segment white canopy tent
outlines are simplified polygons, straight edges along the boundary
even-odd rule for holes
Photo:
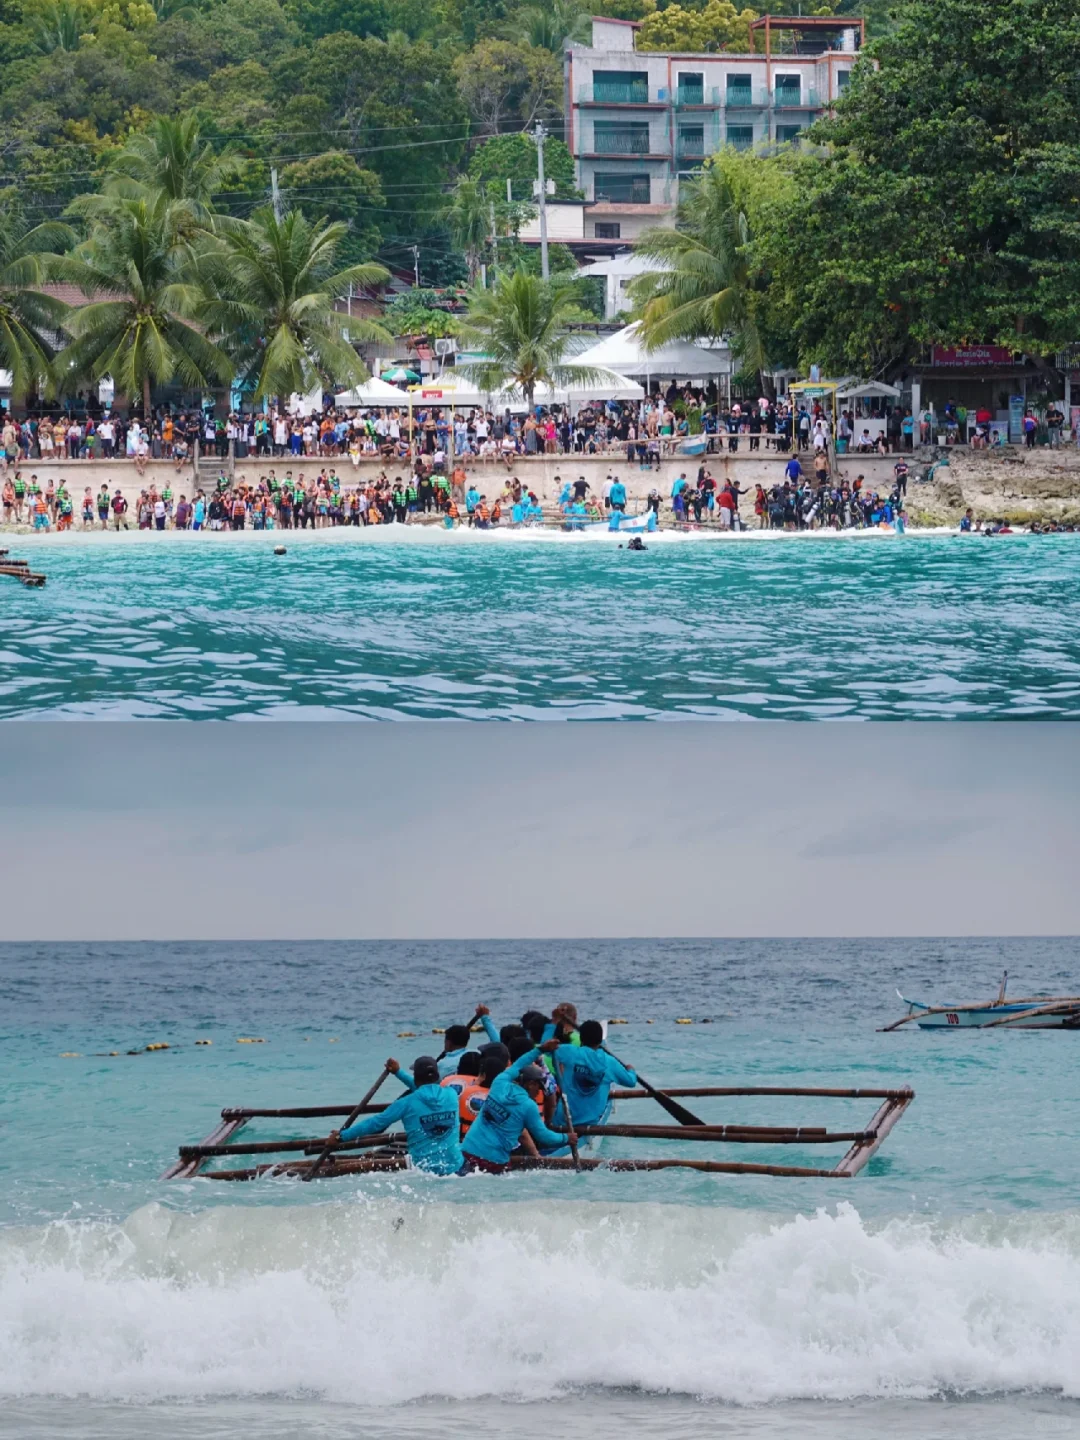
[[[568,407],[574,411],[593,400],[641,401],[645,396],[645,390],[641,385],[625,376],[611,372],[604,378],[551,388],[545,384],[538,385],[534,393],[534,403],[543,406],[559,405]],[[519,392],[516,396],[511,390],[505,390],[493,399],[493,406],[500,409],[507,408],[515,412],[527,410],[528,406]]]
[[[677,340],[652,351],[646,349],[641,339],[638,324],[634,323],[603,339],[574,357],[574,363],[608,369],[623,377],[687,380],[713,378],[731,373],[731,354],[728,347],[708,347],[696,342]]]
[[[376,376],[372,376],[362,384],[335,396],[335,405],[343,408],[402,406],[406,404],[406,397],[400,389]]]
[[[899,399],[902,392],[898,388],[881,381],[870,381],[844,385],[837,393],[836,400],[841,401],[851,399],[878,398]]]

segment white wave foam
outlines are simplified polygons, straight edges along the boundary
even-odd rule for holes
[[[1080,1213],[941,1221],[864,1221],[853,1208],[784,1220],[757,1212],[656,1205],[422,1205],[412,1199],[353,1199],[290,1207],[223,1207],[188,1216],[151,1204],[120,1225],[66,1223],[0,1233],[0,1394],[133,1399],[305,1393],[353,1403],[390,1404],[424,1397],[549,1396],[571,1386],[636,1387],[751,1404],[784,1399],[1045,1390],[1080,1393]]]

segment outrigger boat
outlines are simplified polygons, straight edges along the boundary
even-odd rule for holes
[[[897,996],[909,1007],[908,1013],[899,1020],[880,1028],[884,1031],[892,1031],[912,1022],[920,1029],[1000,1028],[1021,1029],[1080,1029],[1080,996],[1040,996],[1006,1000],[1008,972],[1004,973],[997,1000],[978,1004],[933,1006],[907,998],[897,989]]]
[[[737,1161],[704,1160],[683,1154],[642,1158],[603,1158],[594,1155],[577,1159],[513,1157],[510,1169],[647,1171],[680,1168],[713,1173],[852,1179],[865,1167],[914,1098],[913,1089],[842,1089],[798,1087],[700,1087],[660,1090],[640,1088],[612,1090],[611,1099],[619,1102],[653,1098],[685,1117],[683,1122],[648,1125],[609,1123],[576,1127],[581,1137],[619,1137],[656,1141],[771,1146],[790,1145],[802,1146],[845,1145],[845,1152],[832,1168]],[[326,1134],[286,1139],[235,1141],[235,1137],[252,1121],[333,1120],[386,1110],[386,1104],[363,1103],[359,1106],[337,1105],[268,1109],[251,1107],[222,1109],[220,1123],[200,1144],[180,1146],[177,1160],[164,1172],[162,1179],[256,1180],[265,1176],[290,1176],[301,1180],[406,1169],[409,1163],[400,1131],[331,1145]],[[880,1103],[865,1128],[830,1130],[825,1126],[704,1123],[676,1101],[702,1097],[809,1097],[835,1099],[873,1099]],[[212,1168],[222,1159],[266,1156],[255,1164],[237,1168]]]

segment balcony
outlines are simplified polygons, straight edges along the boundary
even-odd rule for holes
[[[749,86],[731,86],[726,89],[725,102],[727,109],[751,109],[766,108],[770,103],[768,90],[755,89]]]
[[[619,156],[640,157],[651,154],[649,134],[647,130],[628,132],[614,132],[602,131],[598,127],[594,129],[592,153],[601,156]]]
[[[647,84],[620,82],[605,82],[597,77],[590,83],[578,88],[577,103],[585,105],[632,105],[636,106],[649,105],[660,107],[666,102],[662,100],[651,100]]]
[[[717,87],[691,86],[678,85],[675,92],[675,103],[678,108],[715,108],[721,103],[720,92]]]
[[[605,201],[609,203],[646,205],[652,203],[651,187],[648,179],[642,177],[626,180],[622,177],[605,177],[597,176],[594,180],[594,202]]]
[[[789,110],[808,110],[820,108],[821,102],[815,90],[805,90],[801,88],[777,86],[775,90],[773,103],[776,109]]]

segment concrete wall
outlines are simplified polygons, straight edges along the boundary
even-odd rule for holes
[[[654,486],[666,497],[680,472],[694,482],[701,460],[691,456],[662,460],[660,471],[628,465],[623,451],[601,456],[516,457],[511,465],[473,463],[466,471],[483,493],[496,494],[508,475],[516,475],[543,500],[556,500],[561,482],[584,476],[598,492],[607,474],[616,474],[626,483],[631,500],[643,500]],[[179,473],[171,462],[149,462],[142,478],[136,473],[134,462],[126,460],[24,462],[19,467],[26,478],[35,473],[43,489],[51,475],[55,483],[63,477],[76,504],[76,524],[84,488],[90,487],[95,497],[103,483],[122,490],[131,505],[152,482],[159,490],[169,483],[176,496],[194,494],[194,478],[190,464]],[[290,458],[236,462],[236,480],[254,485],[273,468],[280,479],[287,472],[313,479],[324,469],[336,468],[345,488],[375,480],[384,469],[390,478],[408,473],[408,465],[362,462],[355,470],[348,458],[295,460]],[[746,450],[747,437],[741,437],[739,453],[705,456],[709,472],[720,481],[730,477],[745,488],[759,483],[770,486],[781,481],[787,457],[764,451],[752,454]],[[841,473],[851,479],[862,473],[868,485],[883,488],[892,481],[893,456],[854,456],[839,459]],[[803,455],[803,464],[810,469],[810,457]]]

